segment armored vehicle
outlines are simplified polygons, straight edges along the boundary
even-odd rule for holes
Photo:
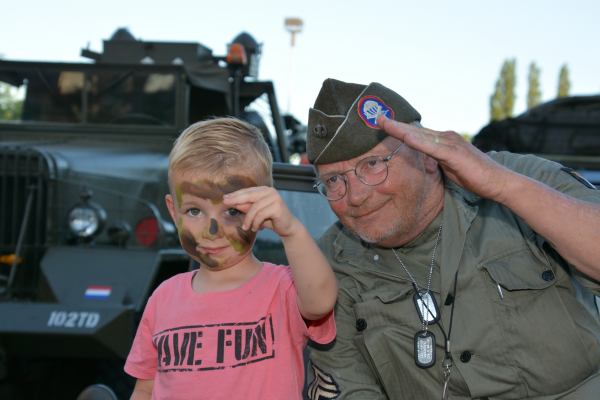
[[[539,105],[516,117],[492,122],[486,126],[472,139],[472,143],[484,151],[492,150],[519,153],[534,154],[557,162],[576,171],[581,176],[595,185],[600,185],[600,96],[575,96],[556,99]]]
[[[318,236],[336,218],[312,187],[314,176],[311,167],[289,164],[289,149],[303,148],[296,134],[291,148],[288,135],[299,128],[287,128],[278,108],[273,83],[257,79],[261,46],[245,32],[231,42],[227,56],[215,56],[210,49],[198,43],[147,42],[135,39],[128,31],[120,29],[104,45],[103,53],[81,50],[92,63],[63,63],[0,61],[0,83],[22,98],[22,110],[9,120],[0,120],[0,399],[66,399],[89,398],[83,388],[96,383],[105,384],[121,399],[129,398],[134,380],[126,376],[122,369],[148,296],[163,280],[195,267],[181,247],[166,207],[168,155],[174,140],[189,124],[210,116],[235,115],[259,127],[270,145],[275,162],[274,172],[275,184],[294,213]],[[286,262],[279,238],[271,232],[262,231],[254,249],[258,259],[280,263]]]

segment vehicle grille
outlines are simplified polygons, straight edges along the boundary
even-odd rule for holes
[[[28,297],[33,296],[38,279],[39,270],[38,265],[46,248],[47,238],[46,232],[50,222],[48,209],[53,187],[50,178],[51,171],[48,162],[49,158],[34,149],[22,147],[0,147],[0,255],[7,255],[16,253],[18,240],[22,229],[25,229],[20,254],[22,261],[17,268],[12,287],[12,293],[18,297],[24,296]],[[11,266],[7,264],[0,264],[0,274],[8,278]],[[23,226],[29,194],[32,193],[32,202],[29,208],[27,225]]]

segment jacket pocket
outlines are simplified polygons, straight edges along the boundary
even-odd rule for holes
[[[588,351],[589,343],[584,343],[579,327],[565,302],[571,301],[557,282],[556,271],[544,264],[530,252],[528,246],[521,246],[505,252],[476,265],[477,270],[488,273],[480,277],[484,280],[493,304],[494,314],[488,322],[495,321],[501,328],[508,355],[518,371],[520,379],[526,384],[530,397],[559,393],[573,387],[598,369],[598,359]],[[504,289],[500,291],[498,284]]]
[[[545,289],[555,284],[556,280],[552,268],[543,264],[531,254],[527,246],[520,246],[493,257],[475,266],[479,270],[485,270],[493,281],[506,289],[510,291],[521,290],[540,290]]]
[[[400,287],[396,290],[382,290],[372,291],[363,295],[371,299],[354,304],[353,308],[357,323],[357,332],[354,337],[354,343],[379,379],[381,385],[391,398],[414,398],[415,393],[420,393],[424,384],[423,379],[406,379],[415,373],[416,367],[413,360],[415,333],[422,330],[422,323],[419,317],[413,300],[414,290],[411,284],[407,283],[404,287]],[[434,375],[437,380],[437,368],[431,368],[426,371],[419,371],[420,374]],[[440,304],[439,293],[433,292],[438,304]],[[438,348],[438,356],[442,350]],[[424,380],[433,378],[428,377]]]

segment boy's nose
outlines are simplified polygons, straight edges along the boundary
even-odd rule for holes
[[[208,229],[208,233],[207,237],[210,238],[214,238],[222,236],[223,235],[219,235],[219,227],[218,222],[214,219],[210,219],[210,224]]]
[[[210,220],[210,224],[209,233],[212,235],[216,235],[218,231],[218,223],[213,219]]]

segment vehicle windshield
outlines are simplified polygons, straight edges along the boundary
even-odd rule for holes
[[[3,113],[1,120],[19,122],[89,123],[92,124],[127,124],[169,126],[175,126],[176,77],[175,73],[158,73],[134,69],[90,71],[64,70],[53,68],[30,67],[21,69],[0,70],[0,92],[3,98],[1,107],[7,110],[11,107],[12,111]]]

